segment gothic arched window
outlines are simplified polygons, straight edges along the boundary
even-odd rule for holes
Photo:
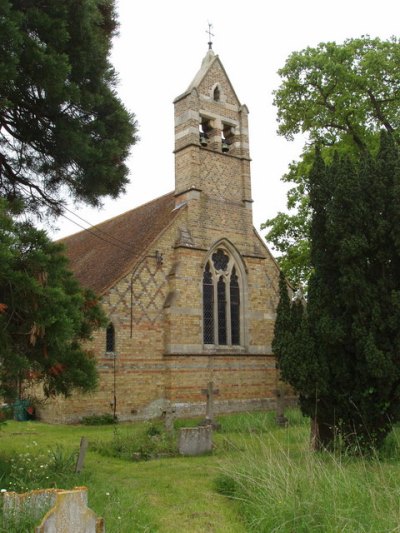
[[[213,95],[213,100],[217,102],[221,101],[220,100],[220,90],[218,86],[218,85],[214,88]]]
[[[115,352],[115,329],[112,323],[111,323],[107,326],[106,333],[106,351],[107,353],[111,353]]]
[[[207,262],[203,274],[203,340],[204,344],[228,345],[240,345],[241,340],[240,327],[240,283],[235,264],[233,260],[224,249],[218,248]]]

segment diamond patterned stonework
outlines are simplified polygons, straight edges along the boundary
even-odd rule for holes
[[[210,381],[220,392],[214,403],[214,414],[275,408],[278,373],[271,349],[278,296],[279,269],[263,240],[253,227],[248,110],[239,100],[219,57],[209,49],[192,83],[174,100],[175,162],[175,187],[173,191],[101,224],[101,232],[111,236],[107,241],[98,239],[95,232],[81,232],[64,240],[71,267],[81,283],[99,294],[114,335],[112,349],[105,330],[99,330],[87,347],[98,360],[99,389],[86,397],[75,394],[70,398],[51,400],[37,409],[44,420],[56,422],[76,422],[86,415],[112,413],[122,421],[160,417],[168,404],[178,417],[204,415],[204,397],[200,392]],[[163,85],[155,87],[154,97],[162,97]],[[202,142],[198,133],[206,128],[207,140]],[[127,244],[118,248],[111,245],[111,240]],[[290,402],[290,393],[286,393],[286,403]],[[223,141],[229,140],[228,150]]]

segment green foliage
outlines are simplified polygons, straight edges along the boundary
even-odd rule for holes
[[[83,417],[82,418],[80,422],[84,425],[92,426],[103,425],[107,425],[114,424],[118,423],[118,421],[112,414],[106,413],[107,414],[97,415],[90,415]]]
[[[5,423],[6,420],[9,420],[13,419],[14,414],[13,407],[12,405],[5,404],[0,407],[0,426]]]
[[[94,449],[103,455],[111,457],[116,457],[127,460],[146,460],[161,457],[171,457],[177,455],[177,438],[175,434],[166,432],[161,423],[147,423],[140,427],[136,428],[132,427],[128,428],[115,428],[112,440],[98,440],[93,445]]]
[[[33,440],[31,445],[27,447],[25,452],[11,455],[3,454],[0,458],[0,471],[1,487],[8,491],[23,492],[46,487],[53,488],[71,488],[79,482],[84,481],[82,475],[78,476],[74,471],[77,457],[77,453],[65,450],[61,445],[57,445],[48,449],[44,452],[39,450],[37,442]]]
[[[116,95],[116,75],[109,61],[111,41],[117,30],[113,0],[67,0],[60,2],[13,0],[0,0],[0,103],[0,196],[12,203],[24,197],[26,208],[32,211],[50,209],[54,215],[61,211],[66,191],[74,199],[98,206],[102,196],[116,197],[123,191],[127,181],[128,170],[125,163],[131,144],[136,142],[136,123]]]
[[[307,133],[308,141],[298,161],[294,161],[290,164],[288,173],[282,178],[284,182],[294,183],[294,187],[289,190],[287,205],[289,213],[281,213],[265,222],[261,228],[269,230],[266,237],[280,255],[278,261],[288,279],[296,286],[307,285],[311,272],[309,247],[310,213],[307,191],[307,178],[313,162],[313,146],[316,142],[322,147],[321,151],[324,161],[328,164],[332,161],[335,152],[356,159],[360,153],[367,151],[376,154],[379,143],[379,131],[383,129],[392,134],[398,143],[400,98],[397,81],[400,75],[400,44],[396,37],[384,42],[367,36],[357,39],[350,39],[341,44],[329,42],[291,54],[279,73],[282,80],[280,87],[276,90],[274,103],[278,110],[279,133],[289,139],[300,133]]]
[[[0,484],[3,490],[22,493],[37,489],[48,488],[60,488],[67,489],[88,482],[89,476],[85,474],[75,474],[74,470],[77,458],[77,453],[68,451],[58,444],[42,453],[38,448],[38,444],[35,440],[27,447],[25,452],[11,455],[3,453],[0,457]],[[32,507],[28,497],[22,504],[17,513],[8,514],[6,519],[0,509],[0,531],[10,533],[30,533],[50,508],[49,504],[43,502],[41,506]]]
[[[243,413],[239,413],[234,416],[228,415],[223,416],[223,415],[217,417],[217,421],[220,426],[218,433],[226,434],[241,433],[253,433],[255,434],[267,432],[276,427],[276,423],[275,419],[276,415],[274,412],[256,412],[252,413],[247,412]]]
[[[23,386],[39,382],[43,384],[46,395],[61,394],[68,395],[74,386],[84,391],[93,390],[97,382],[96,364],[92,354],[82,347],[82,343],[90,338],[93,330],[105,324],[105,318],[97,299],[91,291],[82,289],[67,268],[67,260],[62,253],[63,249],[61,245],[50,241],[44,231],[38,231],[28,222],[15,222],[5,207],[0,202],[0,318],[1,369],[0,376],[1,396],[12,399],[23,392]]]
[[[305,303],[301,297],[290,300],[287,283],[284,275],[281,270],[279,284],[280,296],[274,330],[274,336],[272,344],[272,350],[275,356],[282,380],[291,384],[300,395],[300,400],[306,398],[315,398],[317,386],[321,384],[323,375],[321,367],[316,359],[312,341],[308,331],[308,325],[304,310]]]
[[[332,145],[344,139],[363,150],[369,146],[372,139],[383,127],[390,133],[398,129],[400,117],[399,109],[400,97],[398,90],[398,79],[400,75],[400,50],[399,41],[394,37],[387,41],[365,37],[349,39],[342,44],[332,42],[322,43],[315,48],[308,48],[300,52],[292,53],[279,73],[282,79],[281,86],[276,90],[274,103],[278,109],[279,133],[290,139],[298,132],[308,132],[310,140],[328,145]]]
[[[312,209],[311,238],[311,259],[313,270],[309,286],[307,313],[294,303],[289,306],[287,292],[281,281],[281,297],[273,346],[283,378],[298,391],[303,412],[317,421],[323,445],[332,445],[336,431],[346,446],[355,452],[381,446],[393,423],[400,419],[400,362],[399,357],[400,335],[399,328],[400,260],[397,223],[398,211],[398,189],[400,181],[400,159],[399,150],[391,135],[382,134],[379,152],[375,158],[365,154],[356,165],[346,157],[335,157],[331,164],[325,165],[318,151],[308,181],[310,205]]]
[[[342,452],[314,454],[309,449],[309,421],[297,410],[288,410],[286,414],[290,421],[288,428],[277,427],[270,423],[269,413],[250,413],[250,431],[245,424],[246,413],[222,416],[217,418],[226,431],[214,434],[215,450],[213,454],[201,457],[178,457],[138,462],[127,461],[99,454],[92,446],[92,441],[111,439],[116,427],[109,426],[85,427],[74,425],[52,425],[35,422],[18,423],[10,421],[1,432],[2,451],[10,457],[18,453],[32,452],[32,440],[38,443],[34,448],[38,453],[53,448],[58,440],[71,452],[76,449],[82,434],[89,438],[90,444],[86,457],[84,474],[75,475],[75,484],[88,486],[89,505],[98,515],[104,517],[107,530],[114,533],[180,531],[209,531],[215,526],[217,531],[235,533],[266,531],[270,532],[315,531],[322,533],[350,533],[395,531],[400,522],[398,501],[399,457],[399,429],[395,427],[378,456],[354,457]],[[152,424],[139,422],[119,426],[117,430],[124,429],[144,434]],[[3,529],[4,533],[25,533],[24,529]],[[216,484],[223,493],[233,497],[226,498],[214,492]],[[229,440],[233,444],[228,449],[221,443]]]

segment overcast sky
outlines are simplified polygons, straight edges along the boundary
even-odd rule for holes
[[[242,104],[246,104],[250,112],[249,118],[254,224],[258,230],[261,223],[285,208],[287,186],[280,181],[291,160],[297,159],[303,145],[302,138],[290,143],[277,135],[276,110],[273,105],[272,91],[279,86],[278,69],[283,66],[289,54],[326,41],[342,42],[346,39],[363,35],[385,39],[399,34],[400,5],[397,0],[336,0],[332,2],[317,0],[286,0],[268,2],[261,0],[195,0],[117,0],[120,30],[113,47],[112,62],[119,75],[118,94],[128,109],[135,114],[139,125],[140,142],[132,148],[129,164],[131,182],[125,195],[118,200],[106,201],[102,210],[71,208],[92,225],[126,211],[174,189],[174,132],[173,99],[185,91],[197,72],[207,51],[208,36],[206,32],[209,21],[213,26],[213,50],[220,58]],[[78,226],[62,218],[56,223],[60,230],[51,234],[54,239],[82,230]],[[75,221],[85,226],[81,219]]]

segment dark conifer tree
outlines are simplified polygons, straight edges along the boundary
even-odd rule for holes
[[[81,288],[68,271],[67,262],[59,245],[50,242],[44,233],[36,230],[30,223],[21,223],[21,217],[29,221],[31,213],[60,215],[67,198],[92,205],[99,205],[104,196],[118,197],[128,182],[126,160],[131,145],[136,142],[136,124],[133,115],[128,112],[116,94],[116,74],[109,61],[112,39],[118,31],[113,0],[0,0],[0,344],[0,396],[16,396],[18,384],[30,379],[41,380],[47,394],[68,394],[74,386],[84,390],[92,390],[96,382],[96,363],[83,346],[93,329],[102,325],[103,316],[94,295]]]
[[[74,387],[84,391],[93,391],[97,382],[96,361],[84,346],[84,342],[90,339],[93,330],[105,324],[105,318],[95,295],[90,291],[82,289],[68,270],[68,261],[62,253],[62,246],[49,240],[44,232],[36,229],[29,223],[15,222],[4,207],[4,202],[0,202],[0,394],[2,398],[13,399],[29,384],[42,383],[46,395],[62,394],[68,396]]]
[[[98,205],[103,196],[118,197],[127,183],[128,168],[125,163],[130,147],[136,140],[136,125],[134,119],[116,95],[116,74],[109,61],[112,40],[117,28],[113,0],[70,0],[56,1],[34,0],[0,0],[0,196],[11,202],[23,198],[27,209],[43,212],[49,209],[54,215],[61,211],[66,196],[91,205]]]
[[[400,267],[398,218],[400,169],[398,148],[389,134],[385,133],[381,136],[380,150],[376,157],[365,154],[355,166],[348,158],[335,158],[329,168],[325,168],[317,151],[313,169],[309,176],[309,194],[313,214],[311,232],[311,253],[313,269],[308,297],[307,316],[302,318],[302,327],[296,330],[307,333],[299,343],[299,335],[295,344],[309,347],[302,359],[310,364],[301,366],[298,373],[307,377],[302,381],[294,375],[300,357],[295,355],[295,348],[289,349],[285,366],[294,368],[283,374],[299,393],[302,410],[312,418],[316,446],[330,446],[337,430],[346,444],[357,450],[380,446],[393,425],[400,417]],[[291,332],[296,331],[292,317]]]

